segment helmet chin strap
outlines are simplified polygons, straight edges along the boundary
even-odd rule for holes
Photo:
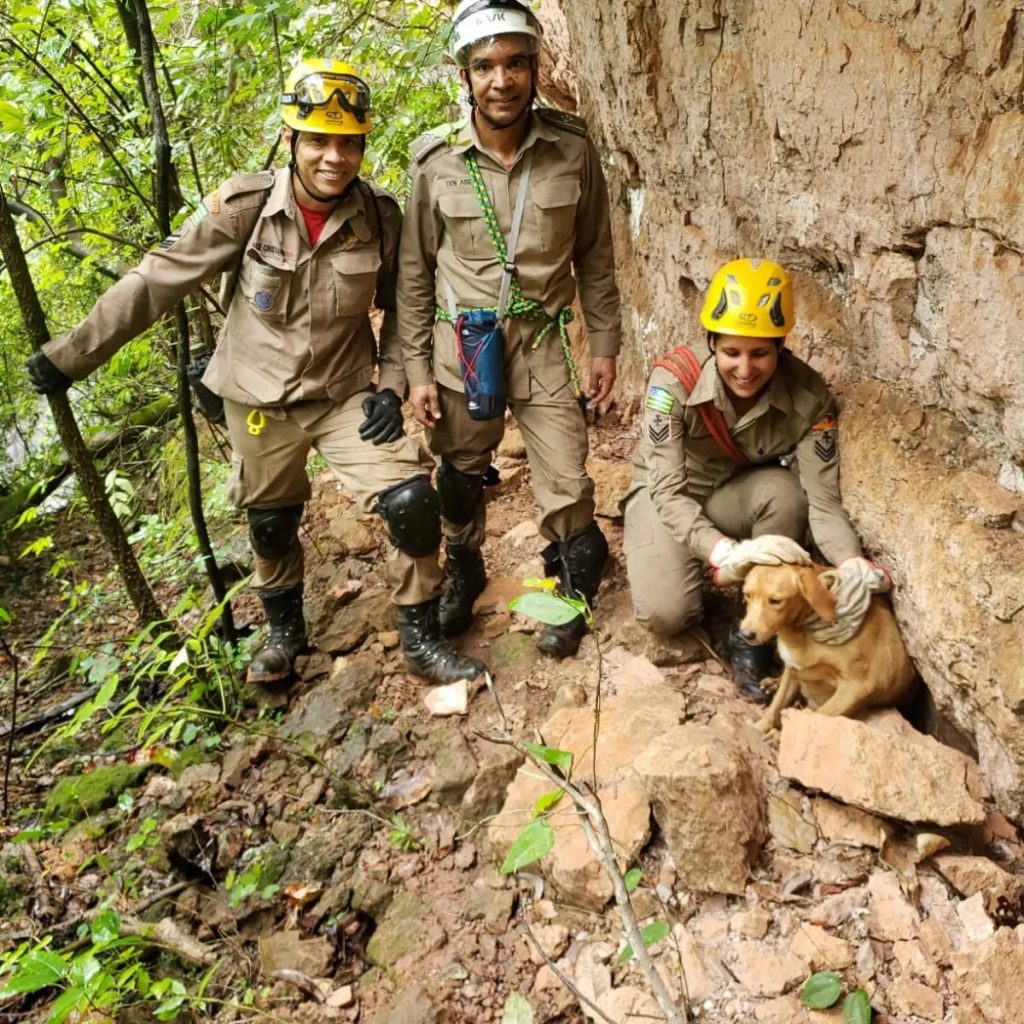
[[[341,192],[335,195],[325,195],[319,194],[309,187],[298,170],[296,155],[299,131],[293,129],[290,146],[291,158],[288,166],[291,172],[298,180],[307,194],[318,202],[330,203],[339,201],[345,198],[355,185],[358,179],[358,175],[349,182]]]

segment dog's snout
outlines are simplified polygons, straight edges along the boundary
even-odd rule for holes
[[[739,631],[741,637],[750,644],[756,642],[756,634],[754,630],[745,627],[741,624]]]

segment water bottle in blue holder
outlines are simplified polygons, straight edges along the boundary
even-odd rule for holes
[[[455,325],[457,350],[469,418],[476,420],[490,420],[504,415],[506,404],[504,377],[504,338],[503,331],[493,310],[475,309],[460,314]]]

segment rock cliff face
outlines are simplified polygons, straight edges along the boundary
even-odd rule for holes
[[[842,401],[843,495],[870,552],[897,569],[901,585],[894,602],[909,646],[942,716],[976,747],[992,793],[1015,818],[1024,817],[1024,457],[1024,208],[1019,175],[1024,144],[1024,11],[1012,0],[796,0],[546,0],[540,15],[568,36],[569,50],[555,46],[555,80],[561,93],[573,92],[607,158],[627,334],[622,387],[637,389],[655,355],[681,342],[703,345],[697,320],[700,296],[717,265],[738,255],[771,255],[795,273],[799,321],[791,346],[826,375]]]

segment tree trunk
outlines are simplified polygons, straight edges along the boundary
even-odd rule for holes
[[[117,564],[128,595],[144,623],[164,621],[164,617],[132,551],[123,528],[108,500],[105,489],[76,423],[66,393],[57,393],[48,397],[59,435],[97,525]],[[31,344],[37,349],[49,338],[45,317],[33,284],[4,192],[0,187],[0,246]]]
[[[224,640],[233,644],[237,639],[230,602],[226,600],[227,590],[215,558],[203,512],[198,440],[191,405],[191,396],[187,373],[189,358],[189,325],[184,303],[179,303],[175,309],[175,319],[178,337],[176,348],[178,399],[185,443],[190,510],[204,565],[217,602],[222,603],[221,626]],[[143,90],[152,117],[156,160],[157,210],[160,227],[165,236],[170,234],[170,211],[171,187],[174,180],[170,158],[170,145],[158,87],[154,54],[154,41],[148,9],[144,0],[134,0],[137,23]]]

